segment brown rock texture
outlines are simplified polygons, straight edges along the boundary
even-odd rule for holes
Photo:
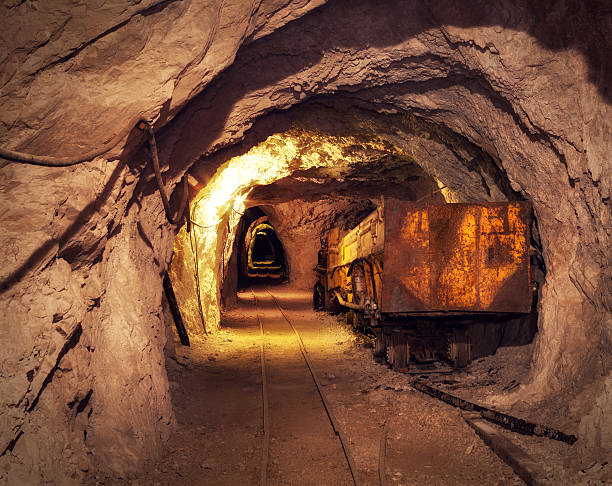
[[[375,205],[370,200],[357,200],[345,198],[340,198],[333,200],[320,200],[316,202],[311,202],[300,200],[269,206],[270,220],[274,226],[287,254],[290,279],[295,288],[301,288],[312,291],[315,281],[315,276],[313,268],[317,261],[318,250],[320,249],[320,239],[324,231],[336,226],[347,230],[351,228],[374,209]]]
[[[150,156],[135,122],[141,116],[153,119],[168,190],[189,170],[205,184],[220,166],[277,134],[318,129],[324,137],[353,136],[354,153],[337,140],[327,148],[341,147],[340,156],[312,162],[303,152],[288,160],[288,173],[263,181],[303,200],[320,193],[319,178],[337,193],[350,188],[359,196],[359,176],[376,178],[393,183],[397,166],[418,168],[418,180],[447,185],[446,200],[525,198],[533,203],[547,276],[541,292],[539,330],[532,366],[532,382],[512,396],[500,397],[500,403],[520,398],[536,405],[547,398],[571,407],[580,420],[579,459],[587,463],[607,457],[612,427],[610,377],[612,342],[610,248],[611,59],[608,39],[612,34],[610,5],[597,1],[454,2],[280,1],[241,2],[223,1],[39,2],[15,0],[3,3],[0,36],[0,145],[33,154],[67,156],[93,150],[118,133],[126,133],[121,143],[104,157],[72,168],[46,168],[3,162],[0,171],[1,242],[5,252],[1,269],[0,320],[0,479],[20,484],[79,482],[83,477],[129,476],[158,455],[174,421],[163,360],[165,333],[161,303],[161,279],[168,266],[177,229],[167,223],[148,163]],[[230,215],[223,213],[224,222],[211,237],[209,259],[219,267]],[[208,320],[218,320],[220,280],[212,276],[207,289]],[[270,188],[259,194],[258,204],[283,203]],[[305,218],[296,212],[286,231]],[[288,214],[280,205],[276,215]]]

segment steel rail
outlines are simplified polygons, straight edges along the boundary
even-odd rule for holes
[[[341,428],[340,428],[325,394],[323,391],[320,381],[309,357],[301,336],[289,318],[288,318],[274,295],[266,288],[266,292],[271,296],[283,317],[292,329],[296,337],[303,357],[306,363],[316,387],[333,430],[339,440],[349,468],[354,485],[359,486],[362,484],[358,479],[357,471],[354,460],[347,446],[348,442]]]
[[[385,420],[382,431],[381,436],[379,448],[379,457],[378,468],[379,482],[380,486],[386,486],[386,449],[388,429],[388,420]]]
[[[480,413],[482,417],[503,427],[509,430],[523,434],[544,437],[573,445],[578,439],[574,434],[567,434],[554,428],[538,424],[473,403],[456,396],[450,394],[423,381],[418,379],[412,382],[412,387],[421,392],[431,396],[463,410]]]
[[[265,360],[265,337],[263,329],[263,325],[258,313],[256,312],[259,325],[261,338],[260,355],[262,382],[262,423],[264,437],[263,440],[262,457],[260,477],[260,482],[261,486],[267,486],[267,475],[269,460],[270,428],[269,423],[269,404],[268,393],[267,376]],[[251,289],[256,311],[257,311],[257,299],[252,288]]]

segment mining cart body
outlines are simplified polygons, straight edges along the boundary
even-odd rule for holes
[[[504,202],[457,204],[422,204],[385,198],[377,209],[345,235],[337,227],[329,232],[316,269],[318,276],[317,287],[326,308],[330,310],[339,305],[349,309],[349,315],[355,326],[372,329],[376,335],[376,354],[385,355],[394,366],[402,368],[410,361],[435,361],[446,357],[456,366],[465,366],[471,358],[493,352],[507,322],[518,322],[531,312],[533,296],[529,262],[531,211],[529,204],[524,202]]]

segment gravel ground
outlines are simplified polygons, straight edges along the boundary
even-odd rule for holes
[[[353,332],[341,317],[311,310],[310,295],[287,286],[269,287],[287,316],[299,331],[332,410],[348,441],[346,445],[355,462],[359,480],[366,485],[379,485],[379,452],[385,448],[385,484],[392,485],[519,485],[524,482],[483,443],[463,419],[458,409],[416,391],[411,385],[412,376],[396,372],[373,360],[370,340]],[[105,484],[160,485],[242,485],[259,484],[263,440],[260,354],[261,338],[253,295],[250,291],[239,294],[238,306],[224,312],[222,330],[188,349],[177,344],[175,356],[168,359],[167,367],[178,425],[167,452],[159,463],[149,465],[144,476],[129,481],[116,479]],[[321,452],[321,448],[330,448],[329,436],[319,439],[316,433],[306,441],[289,431],[312,429],[307,412],[294,403],[289,414],[278,399],[271,399],[270,421],[274,424],[270,451],[269,484],[345,484],[346,469],[338,442],[336,451]],[[467,371],[445,377],[449,392],[483,403],[500,393],[509,393],[527,378],[530,347],[500,350],[497,354],[474,363]],[[600,470],[575,474],[567,465],[572,447],[555,441],[503,432],[540,462],[548,474],[547,484],[607,485]],[[295,342],[271,316],[265,325],[268,378],[272,388],[282,366],[294,359]],[[312,468],[318,468],[328,480],[310,480]],[[320,407],[306,397],[310,408]],[[290,364],[298,377],[298,364]],[[312,462],[317,453],[325,458]]]

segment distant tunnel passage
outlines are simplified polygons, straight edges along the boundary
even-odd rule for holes
[[[283,281],[287,276],[287,269],[285,251],[273,227],[267,220],[262,222],[256,220],[247,233],[245,240],[245,247],[247,255],[246,276],[252,281],[272,279],[270,280]]]

